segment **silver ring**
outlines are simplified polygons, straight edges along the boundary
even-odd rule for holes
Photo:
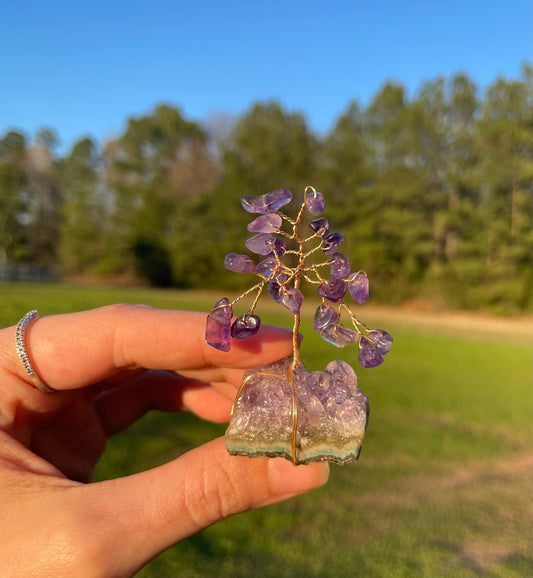
[[[38,310],[32,310],[25,315],[19,322],[16,327],[16,347],[18,355],[28,376],[37,389],[45,393],[53,392],[54,390],[43,383],[36,373],[32,364],[26,348],[26,334],[31,324],[35,322],[39,317]]]

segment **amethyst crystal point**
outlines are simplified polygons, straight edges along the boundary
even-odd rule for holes
[[[359,342],[358,357],[359,363],[366,368],[372,368],[377,366],[383,363],[383,357],[376,347],[370,340],[363,336],[362,335]]]
[[[315,191],[307,194],[305,198],[305,202],[307,210],[314,216],[319,216],[323,212],[325,207],[325,203],[324,196],[319,192]]]
[[[325,298],[333,302],[337,302],[343,299],[347,291],[346,285],[344,281],[338,278],[333,277],[326,282],[321,284],[318,288],[317,292],[320,296]]]
[[[224,263],[225,266],[228,270],[239,273],[253,273],[255,269],[255,265],[253,261],[247,256],[234,253],[230,253],[226,255]]]
[[[377,351],[382,355],[387,354],[390,350],[392,346],[393,342],[393,338],[389,333],[384,330],[380,329],[371,330],[368,334],[368,338],[373,342],[376,347]]]
[[[248,249],[254,253],[263,255],[267,255],[272,252],[273,246],[275,239],[271,234],[265,233],[260,233],[248,239],[245,244]]]
[[[244,209],[248,212],[265,214],[276,211],[283,206],[289,203],[292,199],[292,192],[287,189],[281,188],[259,196],[245,196],[241,198],[241,203]]]
[[[211,346],[222,351],[229,351],[231,347],[231,338],[230,340],[232,309],[228,298],[223,298],[216,302],[214,307],[208,315],[206,323],[206,332],[205,341]]]
[[[349,276],[347,280],[348,282],[348,287],[350,294],[356,303],[363,304],[368,300],[369,296],[369,282],[366,273],[359,271],[361,272],[354,273]]]
[[[336,250],[344,241],[344,237],[341,233],[337,232],[333,232],[326,235],[323,242],[322,247],[325,255],[329,255],[333,254]]]
[[[313,327],[316,331],[320,331],[330,325],[333,325],[337,323],[339,319],[339,314],[337,310],[332,306],[326,303],[322,303],[316,310],[313,321]]]
[[[227,449],[232,455],[284,457],[298,464],[327,460],[344,463],[355,460],[359,455],[368,419],[368,399],[358,387],[356,376],[344,361],[332,361],[323,372],[316,371],[309,374],[301,363],[291,371],[291,360],[286,358],[272,364],[247,371],[234,406],[233,414],[225,436]],[[293,387],[297,405],[295,430],[293,430]]]
[[[309,227],[313,230],[315,234],[321,237],[327,236],[329,232],[329,224],[327,218],[320,218],[309,222]]]
[[[338,347],[344,347],[349,344],[357,341],[359,335],[355,331],[337,324],[326,326],[320,333],[321,337],[326,341]]]
[[[243,339],[255,335],[259,330],[261,323],[260,317],[252,314],[246,314],[236,318],[231,327],[231,337],[235,339]]]
[[[281,301],[280,302],[295,315],[299,314],[304,298],[302,292],[298,288],[289,287],[285,288],[282,288],[280,292]]]
[[[258,217],[248,224],[247,228],[249,232],[266,233],[272,233],[278,231],[282,223],[282,218],[280,215],[272,213],[274,214],[268,214]]]
[[[332,277],[342,278],[349,274],[351,267],[348,259],[345,254],[338,252],[334,252],[329,262],[330,264],[330,273]]]

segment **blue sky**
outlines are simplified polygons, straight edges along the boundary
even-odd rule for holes
[[[90,2],[13,0],[3,3],[0,18],[4,50],[0,62],[0,136],[11,127],[23,130],[31,137],[39,127],[53,127],[59,135],[63,151],[86,134],[101,141],[122,133],[128,117],[146,114],[157,104],[165,101],[179,108],[188,120],[202,121],[216,113],[242,114],[256,101],[274,99],[280,100],[287,109],[304,112],[310,127],[319,133],[327,132],[354,98],[365,105],[387,80],[399,81],[414,95],[424,81],[465,71],[482,90],[500,75],[517,79],[523,62],[532,60],[532,4],[530,0],[419,0],[287,1],[272,0],[268,2],[199,0],[192,2],[158,0],[136,1],[94,0]]]

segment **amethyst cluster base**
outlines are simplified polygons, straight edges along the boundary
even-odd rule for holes
[[[331,361],[325,371],[308,372],[300,362],[292,371],[292,385],[291,380],[291,359],[285,358],[269,365],[253,369],[245,373],[243,381],[225,437],[227,449],[233,455],[283,457],[301,465],[326,460],[343,464],[358,459],[366,428],[369,412],[368,397],[357,387],[357,378],[351,366],[342,361]],[[296,420],[293,413],[293,386],[296,399]]]

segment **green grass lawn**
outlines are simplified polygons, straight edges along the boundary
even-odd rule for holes
[[[360,386],[369,397],[372,411],[360,461],[344,466],[332,465],[330,482],[323,488],[285,503],[235,516],[180,543],[151,562],[138,576],[235,577],[524,577],[533,575],[532,390],[531,341],[485,333],[451,335],[435,326],[414,327],[411,323],[389,322],[378,314],[375,324],[392,332],[396,342],[384,365],[367,371],[356,364],[354,348],[337,349],[325,343],[309,327],[309,318],[303,323],[304,343],[302,355],[309,370],[322,369],[334,358],[350,361],[358,373]],[[193,416],[151,413],[126,432],[112,439],[97,472],[98,479],[120,476],[159,464],[223,433],[225,427],[202,422]],[[42,314],[83,309],[114,302],[147,303],[153,306],[207,310],[217,297],[212,293],[201,293],[69,286],[0,285],[0,326],[14,323],[29,309],[38,308]],[[270,307],[263,321],[290,324],[290,315]],[[357,311],[365,321],[364,306]]]

